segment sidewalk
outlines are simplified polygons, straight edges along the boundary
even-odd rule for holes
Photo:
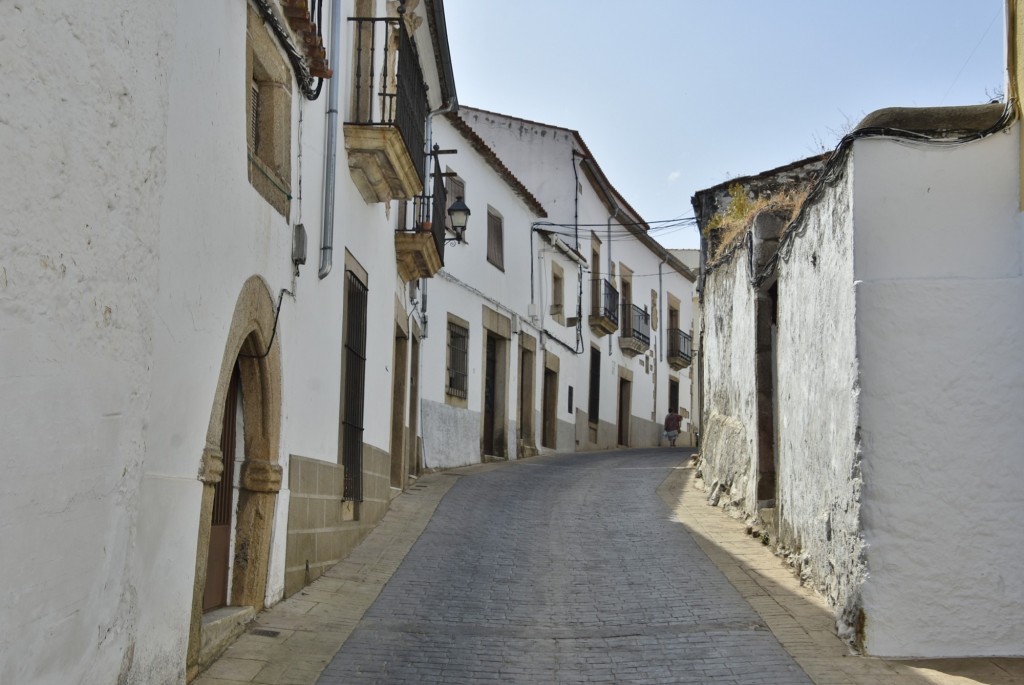
[[[263,685],[313,685],[377,597],[423,531],[441,500],[459,477],[500,467],[506,463],[478,465],[421,476],[409,489],[394,500],[384,518],[352,553],[304,589],[258,615],[248,629],[192,685],[236,685],[240,683],[257,683]]]
[[[695,469],[687,465],[675,468],[659,489],[659,494],[674,512],[675,520],[683,524],[705,552],[742,595],[762,617],[778,640],[817,685],[971,685],[1024,685],[1024,659],[993,659],[887,660],[853,655],[845,643],[835,635],[832,613],[821,598],[800,583],[796,577],[770,549],[746,534],[745,523],[732,518],[720,509],[706,505],[706,496],[695,482]]]
[[[818,596],[800,585],[794,576],[770,550],[745,534],[745,524],[706,504],[704,494],[694,486],[694,468],[679,465],[665,480],[657,491],[697,542],[765,621],[780,642],[817,685],[971,685],[1024,685],[1024,659],[984,659],[925,661],[890,661],[850,655],[847,646],[834,635],[832,616]],[[194,681],[195,685],[236,685],[243,682],[265,685],[313,685],[420,536],[443,497],[460,477],[511,466],[516,462],[497,462],[426,475],[393,502],[385,518],[351,554],[306,588],[259,615],[249,628],[207,671]]]

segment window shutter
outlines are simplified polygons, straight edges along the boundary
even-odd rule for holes
[[[504,270],[503,257],[503,226],[501,217],[489,211],[488,216],[488,231],[487,260],[492,264],[498,268]]]

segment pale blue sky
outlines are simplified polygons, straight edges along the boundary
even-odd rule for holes
[[[832,148],[843,132],[873,110],[891,106],[931,106],[981,103],[1004,89],[1004,0],[650,0],[643,2],[600,0],[445,0],[445,9],[460,103],[578,130],[615,186],[648,222],[692,215],[690,198],[694,192],[736,176],[757,173]],[[694,228],[653,232],[667,247],[696,247],[699,241]]]

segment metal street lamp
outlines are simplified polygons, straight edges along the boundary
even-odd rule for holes
[[[455,202],[449,207],[447,211],[451,221],[452,228],[456,236],[455,243],[463,243],[464,233],[471,212],[468,206],[464,202],[462,196],[457,196]]]

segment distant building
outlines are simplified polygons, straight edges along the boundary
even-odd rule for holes
[[[662,421],[670,406],[679,408],[685,418],[683,444],[692,444],[696,436],[689,429],[693,272],[647,235],[647,225],[612,187],[577,132],[463,106],[435,129],[443,147],[459,147],[459,155],[446,159],[449,197],[463,196],[474,217],[464,245],[449,246],[445,268],[430,283],[423,383],[424,455],[426,466],[456,466],[493,458],[518,458],[546,452],[664,445]]]

